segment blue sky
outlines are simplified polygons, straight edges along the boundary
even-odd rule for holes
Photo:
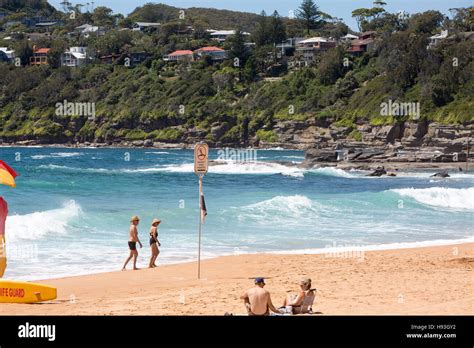
[[[206,7],[260,13],[263,9],[268,13],[272,12],[276,9],[283,16],[288,16],[291,10],[296,10],[301,2],[301,0],[161,0],[157,1],[143,0],[95,0],[95,6],[106,6],[113,9],[114,12],[126,14],[131,12],[137,7],[149,2],[163,3],[181,8],[196,7]],[[385,0],[388,4],[386,8],[391,12],[406,11],[410,13],[422,12],[428,10],[437,10],[449,15],[449,9],[451,8],[472,6],[473,0]],[[321,10],[334,16],[340,18],[353,29],[358,29],[355,21],[351,16],[352,9],[363,7],[371,7],[373,0],[316,0],[315,2],[319,5]],[[75,4],[85,4],[93,0],[68,0]],[[52,5],[59,9],[60,0],[48,0]]]

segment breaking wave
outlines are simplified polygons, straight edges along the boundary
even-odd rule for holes
[[[433,187],[431,188],[417,189],[413,188],[399,189],[393,189],[392,191],[402,196],[409,197],[423,204],[437,207],[459,209],[474,210],[474,187],[462,189],[437,187]]]
[[[35,240],[54,234],[59,235],[67,235],[69,222],[74,218],[79,216],[82,211],[80,205],[71,200],[58,209],[32,213],[24,215],[14,215],[8,217],[6,225],[6,236],[7,240],[16,240],[20,239]]]

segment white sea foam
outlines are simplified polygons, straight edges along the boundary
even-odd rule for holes
[[[32,155],[31,158],[34,159],[56,158],[66,158],[75,157],[83,155],[83,153],[75,152],[55,152],[57,153],[53,153],[46,155]]]
[[[414,242],[392,243],[370,245],[344,246],[330,245],[324,248],[299,249],[265,252],[269,254],[320,254],[344,252],[355,251],[367,251],[388,250],[392,250],[416,248],[449,245],[454,245],[474,242],[474,237],[467,238],[450,240],[448,239],[442,239]]]
[[[6,225],[6,236],[7,240],[16,240],[21,239],[34,240],[46,237],[52,234],[57,234],[62,235],[67,234],[69,221],[81,214],[81,207],[75,201],[71,200],[58,209],[32,213],[24,215],[14,215],[8,217]]]
[[[413,198],[420,203],[437,207],[459,209],[470,210],[474,210],[474,187],[461,189],[438,187],[433,187],[431,188],[418,189],[412,188],[390,190],[402,196]]]
[[[157,151],[153,152],[144,152],[147,154],[170,154],[170,152],[160,151]]]
[[[254,220],[258,223],[268,225],[269,221],[273,223],[297,224],[306,223],[309,221],[313,221],[315,217],[322,210],[322,206],[318,203],[313,201],[307,197],[302,195],[295,195],[293,196],[277,196],[267,200],[241,207],[235,208],[238,211],[237,215],[239,220],[242,221]]]
[[[317,174],[324,176],[332,176],[336,177],[353,178],[357,176],[339,168],[329,167],[324,167],[322,168],[317,168],[308,170],[308,173],[309,172]]]
[[[246,162],[224,161],[216,161],[220,164],[209,166],[209,173],[218,174],[232,174],[236,175],[241,174],[278,174],[295,177],[304,177],[304,170],[293,166],[286,166],[278,163],[262,162]],[[194,163],[186,163],[188,164],[173,165],[169,165],[162,167],[158,167],[124,170],[130,172],[144,173],[145,172],[160,172],[183,173],[192,173],[194,170]]]

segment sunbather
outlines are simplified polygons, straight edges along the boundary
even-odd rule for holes
[[[316,289],[311,289],[311,279],[304,279],[300,281],[300,290],[298,293],[288,294],[283,303],[283,307],[279,308],[281,312],[285,312],[289,314],[296,314],[311,313],[313,304],[315,297],[316,293]]]
[[[264,289],[265,283],[264,278],[255,278],[255,286],[244,293],[241,297],[245,304],[249,316],[266,316],[270,315],[270,310],[276,313],[281,313],[274,306],[272,303],[270,293]]]

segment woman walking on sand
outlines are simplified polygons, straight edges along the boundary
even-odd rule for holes
[[[158,256],[160,252],[158,247],[161,246],[161,245],[158,239],[158,226],[161,222],[161,220],[157,219],[152,220],[152,225],[150,231],[150,241],[151,253],[152,253],[149,265],[149,268],[153,268],[157,267],[156,263],[155,263]]]

